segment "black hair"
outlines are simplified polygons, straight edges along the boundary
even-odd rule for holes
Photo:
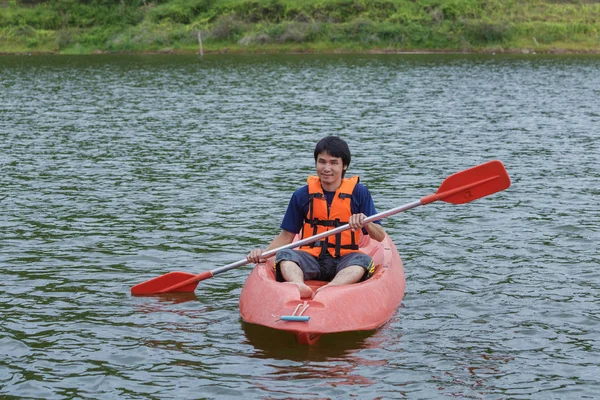
[[[349,167],[351,159],[351,153],[349,148],[347,144],[344,140],[339,137],[335,136],[327,136],[319,141],[315,147],[314,154],[314,158],[316,163],[319,155],[323,152],[325,152],[334,157],[338,157],[342,159],[343,166]],[[346,171],[344,170],[341,176],[344,176]]]

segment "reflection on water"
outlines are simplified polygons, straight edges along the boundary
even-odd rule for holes
[[[173,304],[177,304],[186,302],[191,301],[199,300],[198,299],[195,292],[178,292],[174,293],[166,293],[154,295],[152,296],[162,303]]]
[[[242,322],[242,327],[248,343],[255,347],[257,352],[253,354],[254,357],[284,359],[303,361],[307,360],[322,361],[342,356],[356,351],[362,348],[366,345],[366,340],[373,332],[348,332],[333,334],[323,335],[316,345],[310,346],[298,344],[295,337],[291,332],[279,331],[258,325]]]
[[[294,334],[287,332],[278,331],[257,325],[242,322],[244,333],[248,341],[256,350],[250,357],[268,360],[286,360],[299,362],[292,365],[275,366],[269,374],[269,378],[276,381],[297,380],[314,380],[324,382],[329,382],[329,385],[337,387],[341,385],[375,385],[374,381],[360,373],[362,367],[377,368],[387,365],[386,360],[370,360],[359,355],[361,350],[377,350],[384,345],[383,341],[373,336],[373,332],[347,332],[323,335],[317,344],[310,346],[297,344]]]

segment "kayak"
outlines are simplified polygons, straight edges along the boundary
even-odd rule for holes
[[[380,243],[366,236],[361,244],[360,250],[372,257],[376,267],[372,276],[365,281],[349,285],[329,286],[314,294],[312,298],[301,298],[296,284],[276,282],[273,265],[274,261],[272,257],[265,263],[257,264],[246,280],[240,296],[240,314],[244,322],[263,326],[292,333],[300,344],[315,344],[323,334],[353,331],[368,331],[378,329],[391,318],[401,303],[405,289],[405,277],[402,261],[394,243],[386,233],[386,238]],[[320,281],[306,281],[313,291],[327,283]]]

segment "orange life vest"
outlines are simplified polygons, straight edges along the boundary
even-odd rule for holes
[[[322,188],[320,179],[316,176],[311,176],[307,179],[309,195],[308,212],[304,219],[304,225],[302,231],[302,238],[313,236],[348,223],[352,214],[351,207],[352,193],[359,180],[358,176],[342,180],[340,187],[336,191],[332,202],[328,210],[326,198]],[[325,252],[329,252],[333,257],[339,257],[359,250],[359,245],[362,234],[362,230],[353,231],[347,230],[333,236],[329,236],[313,243],[300,247],[300,249],[316,257]]]

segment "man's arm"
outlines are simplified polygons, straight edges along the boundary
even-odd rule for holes
[[[356,230],[360,229],[365,228],[369,236],[373,239],[380,242],[385,239],[385,231],[381,225],[371,222],[364,224],[364,219],[367,219],[366,215],[362,213],[358,213],[351,216],[349,222],[349,224],[352,230]]]
[[[367,231],[370,237],[379,242],[382,242],[385,238],[386,234],[384,229],[380,224],[372,223],[374,222],[370,222],[366,224],[365,223],[364,227]]]
[[[253,263],[258,263],[264,261],[264,260],[261,256],[263,252],[277,248],[288,244],[292,242],[296,234],[285,230],[282,230],[272,241],[265,250],[258,248],[254,249],[246,256],[247,260]]]
[[[282,229],[282,231],[276,236],[265,250],[266,251],[280,247],[288,244],[291,243],[296,235],[295,233],[287,231]]]
[[[359,190],[358,201],[359,203],[355,214],[351,216],[349,223],[352,229],[355,230],[363,228],[372,239],[380,242],[384,240],[386,235],[384,228],[378,223],[372,222],[364,224],[364,219],[377,213],[372,197],[368,189],[364,186],[359,184],[356,188]]]

